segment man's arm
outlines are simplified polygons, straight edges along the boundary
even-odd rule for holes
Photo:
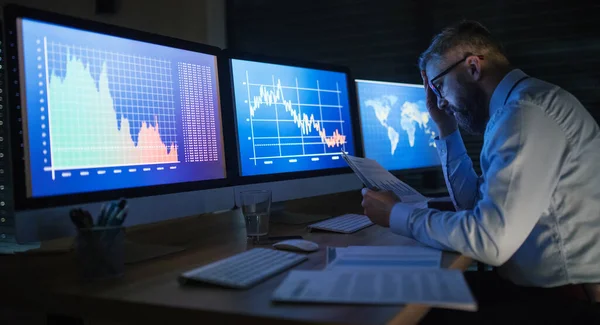
[[[428,78],[425,71],[421,71],[426,95],[426,107],[431,118],[437,126],[439,131],[439,139],[436,140],[436,146],[441,162],[446,184],[451,198],[455,206],[456,210],[471,209],[474,205],[478,198],[478,192],[479,180],[473,168],[471,159],[467,154],[463,141],[458,130],[458,125],[453,113],[439,107],[437,97],[429,87]]]
[[[406,204],[399,203],[394,206],[390,215],[390,226],[395,233],[413,238],[423,243],[434,247],[453,250],[491,265],[498,266],[508,260],[527,238],[540,217],[550,206],[551,198],[557,183],[560,168],[567,155],[567,140],[559,126],[553,121],[538,107],[531,104],[521,104],[503,108],[508,111],[496,122],[497,126],[486,135],[486,145],[482,154],[485,176],[482,185],[482,197],[472,209],[455,212],[442,212],[431,209],[415,209]]]
[[[441,162],[444,176],[449,193],[452,200],[457,211],[459,210],[472,209],[479,198],[479,193],[480,177],[475,173],[471,159],[468,155],[462,138],[458,129],[444,138],[436,140],[436,145]]]

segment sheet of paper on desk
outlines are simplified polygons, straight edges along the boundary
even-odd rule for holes
[[[291,271],[273,294],[272,300],[282,302],[312,303],[353,304],[386,305],[399,305],[409,303],[425,304],[437,307],[473,311],[477,311],[477,305],[460,270],[434,269],[429,270],[361,271],[332,270],[318,271]]]
[[[441,262],[442,252],[438,250],[419,246],[403,246],[361,246],[339,247],[328,247],[327,252],[327,262],[326,269],[369,269],[432,269],[440,268]]]
[[[344,154],[343,156],[345,160],[351,168],[363,183],[366,187],[390,191],[394,193],[399,198],[404,202],[409,203],[415,203],[419,204],[419,207],[427,207],[426,203],[428,199],[413,188],[400,180],[382,166],[376,161],[371,159],[352,156]]]

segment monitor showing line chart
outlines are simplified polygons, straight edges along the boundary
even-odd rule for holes
[[[342,151],[354,155],[354,142],[350,113],[347,74],[340,72],[313,69],[236,59],[232,59],[231,66],[232,71],[241,175],[246,176],[307,171],[347,167],[346,163],[341,156]]]
[[[422,85],[363,80],[356,80],[358,101],[359,106],[365,156],[377,161],[388,170],[403,170],[439,166],[440,162],[434,140],[437,135],[437,127],[430,117],[425,104],[425,93]]]
[[[218,92],[216,56],[208,54],[154,44],[63,26],[26,18],[18,18],[17,25],[22,100],[25,159],[28,197],[41,197],[226,178],[221,125],[220,102]]]

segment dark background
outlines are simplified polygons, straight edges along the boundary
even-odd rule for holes
[[[258,53],[345,65],[351,68],[355,78],[421,83],[417,62],[418,55],[429,45],[432,37],[444,27],[462,19],[474,19],[484,24],[503,44],[511,63],[530,75],[558,85],[574,94],[598,121],[600,117],[600,1],[545,1],[419,0],[302,0],[298,1],[264,0],[227,0],[227,40],[229,48]],[[478,170],[482,138],[467,136],[463,133],[469,154]],[[411,173],[404,176],[413,185],[420,183],[420,174]]]

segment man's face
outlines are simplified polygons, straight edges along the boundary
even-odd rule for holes
[[[469,72],[469,67],[466,61],[459,64],[449,72],[443,76],[433,81],[433,84],[441,91],[442,98],[438,98],[438,107],[445,110],[448,113],[454,115],[460,127],[467,132],[471,134],[479,135],[484,133],[489,114],[486,95],[482,88]],[[427,66],[426,72],[428,77],[433,79],[454,63],[459,61],[461,58],[449,60],[445,59],[438,61],[432,61]]]

